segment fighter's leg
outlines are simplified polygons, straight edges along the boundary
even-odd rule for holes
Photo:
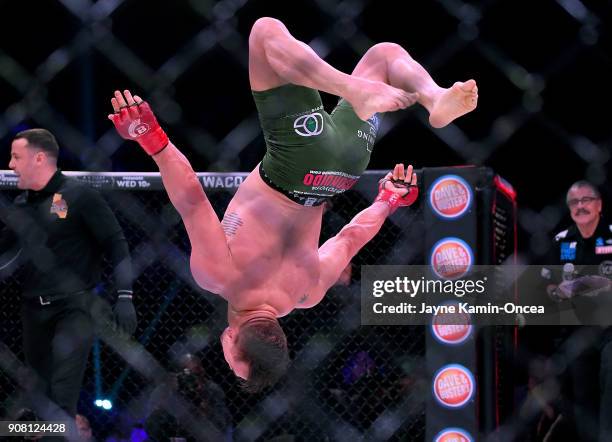
[[[392,111],[407,107],[415,102],[409,93],[381,82],[348,75],[337,70],[320,58],[309,46],[293,37],[281,21],[267,17],[258,19],[253,26],[249,39],[249,75],[252,90],[259,91],[270,89],[289,83],[323,91],[345,98],[353,107],[357,115],[364,120],[378,112]]]
[[[394,43],[380,43],[370,48],[362,58],[351,75],[384,82],[392,86],[410,92],[418,93],[418,102],[426,108],[430,114],[429,120],[431,125],[438,128],[447,125],[455,119],[475,109],[478,97],[478,89],[475,81],[456,82],[449,88],[441,88],[418,62],[414,60],[404,48]]]

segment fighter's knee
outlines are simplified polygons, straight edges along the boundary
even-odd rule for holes
[[[381,54],[386,56],[397,57],[401,55],[407,55],[407,51],[403,47],[396,43],[390,42],[382,42],[374,45],[367,51],[373,55],[381,55]]]
[[[275,33],[286,29],[283,23],[279,20],[274,18],[268,17],[261,17],[255,21],[251,29],[249,39],[249,43],[252,44],[256,43],[274,34]]]

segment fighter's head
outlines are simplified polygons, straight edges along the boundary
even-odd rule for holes
[[[230,327],[226,328],[221,337],[221,341],[225,358],[228,364],[237,376],[244,380],[244,389],[250,392],[256,392],[274,384],[285,372],[289,361],[286,337],[277,320],[269,318],[254,318],[241,325],[238,329]]]
[[[572,185],[568,191],[566,200],[573,220],[578,226],[591,224],[596,222],[599,218],[602,210],[602,203],[600,194],[596,187],[586,181],[578,181]]]

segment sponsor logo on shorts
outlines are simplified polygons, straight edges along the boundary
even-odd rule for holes
[[[309,191],[316,192],[324,192],[332,195],[342,193],[352,187],[356,183],[360,176],[351,175],[337,171],[318,171],[312,170],[304,175],[302,183],[309,188]]]
[[[53,197],[52,203],[50,209],[50,213],[57,215],[57,217],[61,219],[66,219],[68,211],[68,207],[67,202],[63,199],[61,194],[55,193]]]
[[[431,187],[429,195],[429,201],[430,205],[436,214],[443,218],[450,219],[458,218],[468,211],[471,205],[473,199],[471,187],[464,179],[456,175],[444,175],[436,180]]]
[[[294,124],[294,129],[297,134],[304,137],[307,137],[319,135],[323,130],[323,118],[320,112],[313,113],[301,116],[295,119]]]
[[[374,136],[375,135],[379,128],[380,123],[380,119],[378,116],[378,114],[374,114],[374,115],[367,120],[367,121],[370,126],[370,128],[374,130],[375,132]]]
[[[438,313],[433,315],[431,329],[433,337],[441,343],[447,345],[458,345],[466,341],[471,336],[472,330],[471,319],[469,314],[457,311],[457,313]]]
[[[434,246],[430,258],[430,264],[433,271],[438,277],[445,279],[456,279],[461,277],[468,273],[471,268],[473,261],[473,252],[469,245],[464,241],[458,238],[448,237],[438,241]]]
[[[148,124],[144,123],[142,123],[140,119],[136,119],[129,124],[128,131],[129,135],[134,138],[137,138],[143,135],[148,132],[150,128]]]
[[[470,434],[466,431],[462,429],[458,428],[446,428],[436,435],[433,442],[473,442],[474,440]]]
[[[449,364],[441,368],[434,377],[433,384],[433,393],[435,398],[440,405],[449,408],[459,408],[465,406],[473,397],[475,390],[475,378],[469,369],[459,364]]]

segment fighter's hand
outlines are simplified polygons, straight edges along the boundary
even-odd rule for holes
[[[159,124],[149,105],[138,96],[133,96],[129,90],[124,90],[123,94],[117,90],[111,100],[114,113],[107,116],[113,123],[120,136],[125,139],[137,141],[146,152],[150,155],[155,155],[163,150],[169,143],[168,137]]]
[[[416,200],[418,196],[417,177],[413,170],[413,166],[409,165],[405,172],[403,164],[396,164],[394,170],[388,173],[384,178],[379,181],[379,192],[375,202],[384,202],[389,205],[392,214],[398,207],[411,206]]]

